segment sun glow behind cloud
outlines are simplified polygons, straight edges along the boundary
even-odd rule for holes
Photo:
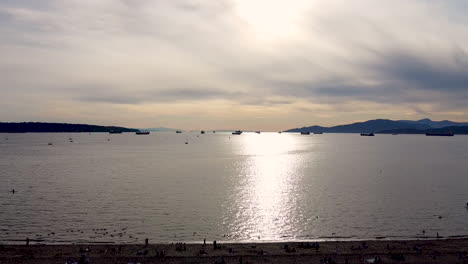
[[[301,33],[299,24],[303,18],[302,17],[307,9],[307,1],[303,1],[261,0],[237,0],[235,3],[237,13],[240,17],[260,40],[273,41],[279,41],[277,40],[287,41],[299,37]]]

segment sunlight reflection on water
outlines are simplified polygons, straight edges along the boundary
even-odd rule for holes
[[[230,227],[233,236],[243,236],[247,234],[250,239],[263,239],[270,240],[277,239],[280,234],[290,234],[294,232],[292,223],[296,221],[298,214],[296,210],[297,198],[297,187],[300,183],[302,176],[299,170],[303,162],[302,157],[288,154],[290,151],[300,149],[298,140],[294,137],[286,137],[275,134],[267,134],[261,135],[249,134],[242,137],[239,143],[241,145],[240,154],[246,156],[244,163],[239,169],[239,183],[233,196],[230,200],[238,204],[230,208],[236,211],[235,218]]]

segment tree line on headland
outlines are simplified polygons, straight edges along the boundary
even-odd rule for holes
[[[8,123],[0,122],[0,133],[24,133],[28,132],[45,133],[75,132],[135,132],[139,130],[137,129],[127,128],[123,127],[113,126],[103,126],[83,124],[52,123],[34,122]]]

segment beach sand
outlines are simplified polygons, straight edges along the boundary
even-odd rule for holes
[[[21,263],[39,264],[72,263],[114,264],[145,263],[208,263],[212,264],[251,263],[367,263],[461,263],[468,264],[468,239],[463,239],[451,239],[396,241],[379,240],[375,241],[350,241],[318,242],[319,248],[314,247],[314,242],[239,243],[218,243],[218,249],[214,249],[212,241],[204,246],[200,244],[147,244],[127,244],[87,245],[83,244],[67,245],[0,245],[0,264]]]

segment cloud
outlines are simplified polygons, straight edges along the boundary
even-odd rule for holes
[[[240,93],[230,92],[224,92],[219,90],[203,89],[197,88],[199,89],[175,89],[152,91],[147,91],[140,94],[134,94],[132,95],[124,92],[111,94],[97,94],[99,95],[92,94],[80,97],[78,99],[83,101],[94,102],[99,102],[115,104],[132,104],[153,103],[162,102],[166,103],[170,102],[189,101],[201,101],[205,100],[238,97],[242,95]]]
[[[468,22],[466,1],[398,0],[389,2],[369,0],[294,1],[266,0],[179,0],[169,1],[129,0],[7,1],[0,2],[0,88],[2,105],[8,105],[0,115],[4,119],[14,119],[26,103],[32,112],[43,112],[51,115],[50,119],[61,118],[60,113],[52,111],[48,105],[65,105],[83,113],[78,117],[85,121],[88,112],[81,109],[113,107],[122,112],[148,111],[157,104],[172,108],[170,113],[158,108],[158,115],[174,117],[172,113],[180,113],[180,118],[194,118],[187,107],[192,104],[206,110],[223,112],[227,116],[235,116],[255,120],[254,115],[241,112],[242,107],[258,112],[285,113],[280,126],[323,121],[322,117],[344,116],[344,109],[348,119],[376,118],[375,113],[382,109],[394,109],[395,116],[409,114],[434,117],[467,111],[468,87]],[[217,115],[205,112],[205,123],[212,122]],[[310,115],[303,115],[305,109],[311,109]],[[454,118],[462,119],[468,116],[453,115]],[[224,109],[219,102],[231,106]],[[129,119],[122,123],[134,123]],[[140,126],[154,126],[146,123]]]

